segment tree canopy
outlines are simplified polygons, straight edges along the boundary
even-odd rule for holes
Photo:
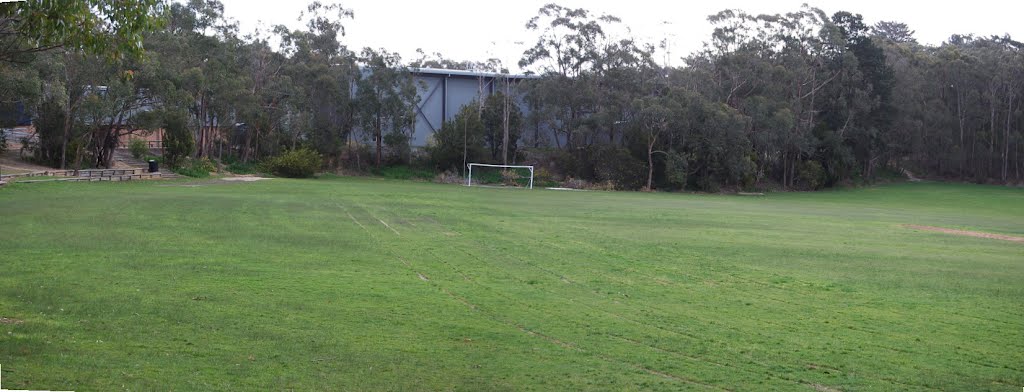
[[[10,112],[16,107],[33,114],[41,138],[32,148],[38,160],[55,165],[109,166],[111,153],[124,134],[152,128],[173,127],[171,138],[183,155],[248,162],[265,160],[287,151],[308,148],[323,157],[328,168],[421,164],[444,170],[463,166],[468,161],[541,164],[560,177],[607,183],[626,189],[815,189],[910,173],[917,176],[980,182],[1011,183],[1024,181],[1024,53],[1024,45],[1008,36],[954,35],[937,47],[917,42],[912,27],[895,20],[868,25],[862,15],[848,11],[830,12],[807,6],[782,14],[757,15],[728,9],[707,17],[714,29],[701,50],[683,57],[684,65],[672,67],[655,61],[656,46],[635,37],[621,18],[554,4],[544,5],[523,27],[535,35],[517,63],[530,78],[511,78],[506,65],[495,59],[454,60],[421,51],[409,62],[385,48],[349,48],[344,27],[357,13],[336,4],[312,2],[300,16],[303,28],[273,26],[242,34],[217,0],[191,0],[187,2],[92,0],[87,1],[34,1],[0,4],[0,111]],[[474,100],[429,137],[425,153],[412,145],[421,90],[407,67],[454,68],[497,73],[491,89],[480,88]]]

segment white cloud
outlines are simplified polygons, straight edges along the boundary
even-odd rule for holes
[[[342,43],[354,48],[368,46],[396,51],[407,59],[413,57],[418,47],[430,52],[441,52],[446,58],[480,60],[496,56],[512,67],[518,61],[523,49],[519,42],[529,45],[536,37],[523,27],[540,7],[553,0],[523,0],[504,4],[474,0],[437,0],[429,2],[405,2],[354,0],[341,3],[355,12],[355,19],[346,22],[347,34]],[[979,0],[968,3],[936,1],[925,4],[919,2],[868,0],[858,1],[820,0],[811,5],[830,13],[842,10],[863,14],[868,24],[883,20],[894,20],[906,23],[916,30],[919,42],[939,44],[954,33],[973,33],[979,35],[1000,35],[1008,33],[1020,40],[1024,38],[1024,25],[1017,20],[1024,9],[1024,4],[1010,1]],[[618,16],[631,27],[634,35],[653,43],[667,37],[671,40],[672,57],[678,58],[698,49],[710,37],[711,27],[706,21],[707,16],[727,8],[739,8],[751,13],[781,13],[798,10],[805,0],[731,0],[702,2],[641,0],[622,1],[594,0],[570,0],[557,2],[566,7],[582,7],[597,13],[606,13]],[[239,21],[243,32],[252,30],[260,20],[266,25],[285,24],[294,28],[301,27],[296,19],[307,3],[302,2],[258,0],[223,0],[226,15]]]

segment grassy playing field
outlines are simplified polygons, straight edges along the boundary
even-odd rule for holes
[[[0,360],[3,388],[98,390],[820,390],[1017,390],[1024,385],[1024,243],[913,230],[906,223],[1024,236],[1024,190],[968,185],[906,184],[847,191],[777,194],[762,197],[489,189],[372,179],[335,178],[260,182],[17,184],[0,190]]]

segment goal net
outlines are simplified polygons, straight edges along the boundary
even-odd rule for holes
[[[474,163],[468,163],[467,186],[496,186],[533,188],[534,170],[534,166],[508,165],[501,165]]]

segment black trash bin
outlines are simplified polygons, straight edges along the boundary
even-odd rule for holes
[[[148,170],[150,173],[159,172],[158,163],[156,160],[149,160],[148,163],[149,167]]]

